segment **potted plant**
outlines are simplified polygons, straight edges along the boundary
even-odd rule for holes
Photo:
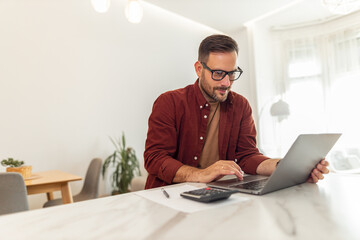
[[[22,166],[24,165],[24,161],[14,160],[13,158],[9,158],[1,161],[1,165],[5,167],[7,167],[6,170],[8,172],[17,172],[21,174],[25,180],[31,177],[32,173],[32,166]]]
[[[129,192],[129,186],[133,178],[137,175],[141,176],[138,160],[135,153],[134,149],[130,147],[126,147],[126,143],[124,133],[122,135],[122,139],[115,140],[111,138],[110,139],[115,147],[115,151],[109,156],[105,160],[102,167],[102,174],[104,179],[107,170],[110,166],[114,167],[114,170],[110,177],[112,186],[113,188],[112,195],[124,193]]]

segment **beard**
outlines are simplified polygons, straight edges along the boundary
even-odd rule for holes
[[[202,89],[208,97],[212,99],[217,102],[222,102],[226,101],[227,97],[231,87],[215,87],[211,88],[211,87],[207,82],[205,78],[204,73],[202,73],[200,79],[199,78],[200,84],[200,85]],[[220,99],[219,96],[214,92],[217,90],[221,90],[226,91],[224,95],[221,95],[224,97]]]

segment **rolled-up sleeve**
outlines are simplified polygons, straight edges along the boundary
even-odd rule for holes
[[[154,103],[151,115],[150,114],[148,125],[149,126],[145,145],[144,158],[145,167],[149,174],[154,176],[169,184],[171,184],[176,173],[183,164],[174,158],[177,147],[177,136],[174,101],[171,96],[165,93],[159,96],[158,98]]]

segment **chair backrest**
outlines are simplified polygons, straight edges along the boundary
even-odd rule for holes
[[[29,210],[27,195],[27,191],[23,177],[18,173],[0,173],[0,215],[5,214],[23,211]]]
[[[102,165],[102,160],[99,158],[94,158],[91,162],[87,170],[87,172],[85,178],[83,187],[81,191],[78,195],[81,198],[85,198],[83,199],[78,199],[80,200],[84,200],[96,198],[98,197],[98,193],[100,177]]]

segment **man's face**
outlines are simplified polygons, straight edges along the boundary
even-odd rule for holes
[[[223,102],[226,100],[232,84],[233,82],[229,80],[229,76],[227,74],[221,81],[216,81],[212,79],[212,73],[208,69],[204,68],[200,62],[196,62],[195,65],[196,71],[199,78],[200,87],[208,96],[214,100],[219,102]],[[235,51],[231,52],[221,53],[210,53],[208,60],[205,64],[212,70],[222,70],[227,72],[236,70],[236,63],[237,55]]]

